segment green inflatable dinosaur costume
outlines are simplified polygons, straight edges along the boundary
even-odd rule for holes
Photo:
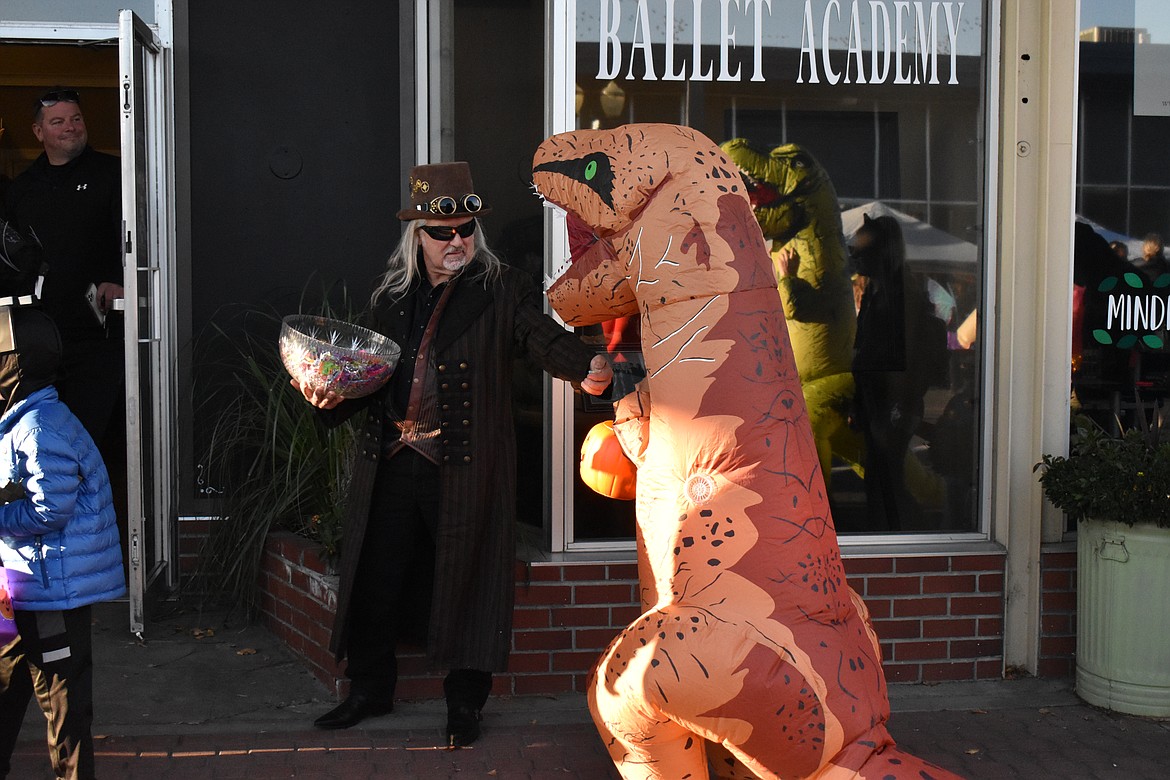
[[[749,190],[753,210],[765,237],[772,241],[772,259],[778,273],[778,286],[822,470],[828,482],[832,455],[837,455],[860,473],[864,443],[860,434],[849,428],[847,420],[854,392],[851,364],[856,322],[852,285],[846,270],[846,253],[837,194],[827,173],[808,151],[795,144],[782,145],[765,154],[753,149],[747,140],[738,137],[720,145],[723,152],[739,167]]]

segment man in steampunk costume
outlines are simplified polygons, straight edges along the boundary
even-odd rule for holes
[[[526,274],[503,264],[484,242],[478,219],[491,211],[475,189],[466,162],[416,166],[410,174],[411,204],[397,214],[406,229],[371,297],[367,325],[402,346],[401,360],[387,388],[365,399],[348,400],[298,384],[307,399],[335,424],[366,408],[367,417],[351,485],[342,552],[338,609],[331,645],[338,658],[346,657],[351,688],[347,700],[315,721],[320,729],[348,728],[366,718],[391,712],[397,674],[395,650],[400,639],[424,638],[429,663],[448,672],[443,685],[448,706],[447,735],[450,746],[467,745],[479,738],[481,711],[491,690],[492,673],[505,670],[511,642],[515,555],[514,545],[516,458],[512,412],[512,368],[516,357],[528,357],[550,374],[597,396],[605,391],[613,374],[608,362],[541,310],[541,294]]]

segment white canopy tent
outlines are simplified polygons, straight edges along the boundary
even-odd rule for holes
[[[906,247],[906,260],[910,270],[922,275],[926,290],[938,316],[953,327],[959,324],[965,312],[958,312],[954,284],[962,277],[972,278],[978,270],[978,252],[975,244],[965,241],[878,201],[870,202],[841,212],[844,237],[848,243],[863,223],[864,214],[872,218],[887,216],[895,218],[901,226]],[[960,328],[968,333],[963,338],[965,349],[974,339],[975,319],[970,315]]]
[[[976,245],[952,235],[878,201],[871,202],[843,211],[842,218],[844,236],[848,242],[863,223],[863,214],[872,217],[891,216],[898,220],[902,229],[907,251],[907,261],[911,266],[928,267],[932,270],[946,270],[974,272],[977,266],[978,254]]]

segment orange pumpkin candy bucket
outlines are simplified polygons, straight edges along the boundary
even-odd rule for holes
[[[582,481],[597,493],[617,500],[633,500],[636,494],[637,466],[624,452],[613,430],[613,422],[607,420],[594,425],[586,436],[582,444],[579,470]]]

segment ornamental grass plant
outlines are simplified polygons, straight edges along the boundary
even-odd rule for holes
[[[196,419],[211,422],[202,432],[199,466],[202,493],[212,501],[214,516],[199,556],[196,581],[206,598],[254,617],[259,607],[258,581],[267,533],[279,529],[291,531],[321,544],[325,561],[332,564],[339,555],[344,504],[357,425],[351,421],[330,430],[315,419],[316,412],[292,384],[279,356],[278,343],[282,317],[276,309],[242,308],[220,311],[197,345],[200,396],[196,404]],[[323,303],[313,314],[352,321],[353,315],[347,303],[340,309]]]
[[[1149,524],[1170,529],[1170,427],[1164,401],[1148,408],[1139,401],[1135,413],[1137,425],[1125,429],[1118,420],[1115,432],[1108,431],[1095,421],[1083,415],[1076,416],[1068,456],[1046,454],[1035,468],[1047,500],[1078,522],[1087,519],[1118,522],[1128,525]]]

